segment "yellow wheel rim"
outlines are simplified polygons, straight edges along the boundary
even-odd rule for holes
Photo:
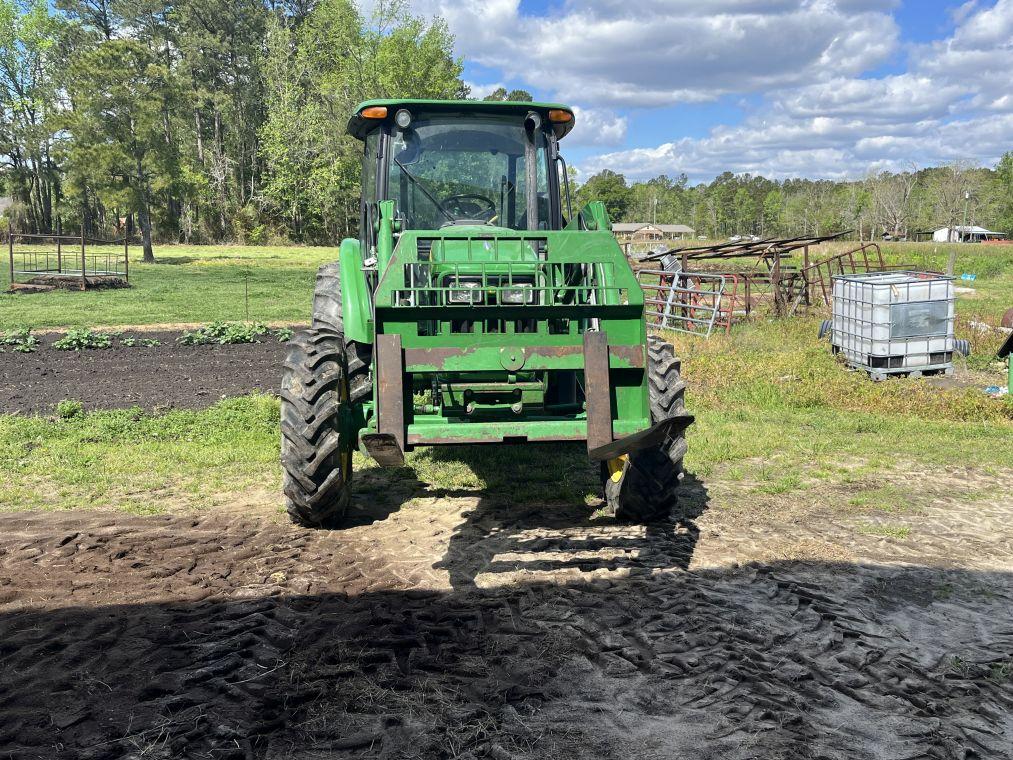
[[[628,455],[624,454],[616,458],[608,460],[607,464],[610,480],[615,483],[617,483],[622,479],[625,464],[628,458]]]

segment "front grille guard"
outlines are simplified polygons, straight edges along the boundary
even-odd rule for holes
[[[613,263],[603,262],[583,265],[563,263],[493,262],[441,263],[436,267],[426,263],[404,264],[404,286],[391,289],[387,306],[397,308],[449,309],[482,306],[523,309],[536,307],[618,305],[629,303],[627,288],[603,284],[615,281]],[[519,290],[524,296],[522,300],[515,300]]]

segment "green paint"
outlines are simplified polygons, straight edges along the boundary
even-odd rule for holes
[[[495,337],[500,339],[493,345],[462,348],[462,353],[438,360],[436,355],[437,349],[431,348],[421,349],[426,354],[432,351],[433,359],[421,358],[406,364],[406,372],[417,373],[484,371],[499,371],[504,369],[502,351],[504,336],[496,334],[490,336],[474,335],[475,339],[491,340]],[[545,335],[543,340],[536,345],[511,341],[511,345],[517,345],[523,360],[519,367],[527,371],[555,370],[579,370],[583,368],[583,354],[578,351],[560,356],[544,350],[565,346],[577,346],[569,336]],[[624,357],[610,352],[610,369],[637,369]],[[643,351],[643,346],[634,347]],[[525,335],[518,338],[531,336]]]
[[[395,219],[395,205],[393,201],[386,200],[378,202],[379,216],[377,224],[377,269],[382,272],[386,270],[392,256],[394,244],[394,234],[397,230]]]
[[[599,201],[591,201],[583,206],[567,225],[565,229],[569,231],[585,230],[600,231],[611,231],[611,224],[605,204]]]
[[[522,425],[512,421],[456,423],[432,420],[408,424],[408,441],[416,437],[425,441],[438,441],[450,443],[483,442],[498,443],[505,439],[524,437],[529,442],[568,440],[584,440],[586,436],[586,419],[554,420],[542,418],[526,422]],[[620,421],[614,424],[614,433],[618,437],[632,434],[650,426],[644,419]]]
[[[363,262],[359,240],[347,238],[342,241],[339,251],[340,280],[342,295],[343,326],[346,339],[368,344],[373,341],[370,305],[370,293],[363,270]]]

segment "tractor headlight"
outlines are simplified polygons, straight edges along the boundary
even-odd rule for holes
[[[528,304],[533,303],[535,294],[530,284],[516,284],[510,287],[502,289],[499,296],[501,303],[508,304]]]
[[[450,304],[479,304],[483,302],[483,293],[480,282],[468,281],[460,281],[450,288],[448,299]]]

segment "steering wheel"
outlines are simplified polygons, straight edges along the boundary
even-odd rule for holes
[[[487,197],[477,194],[458,194],[447,197],[440,204],[456,218],[461,219],[480,220],[486,223],[496,215],[496,205],[494,201]]]

